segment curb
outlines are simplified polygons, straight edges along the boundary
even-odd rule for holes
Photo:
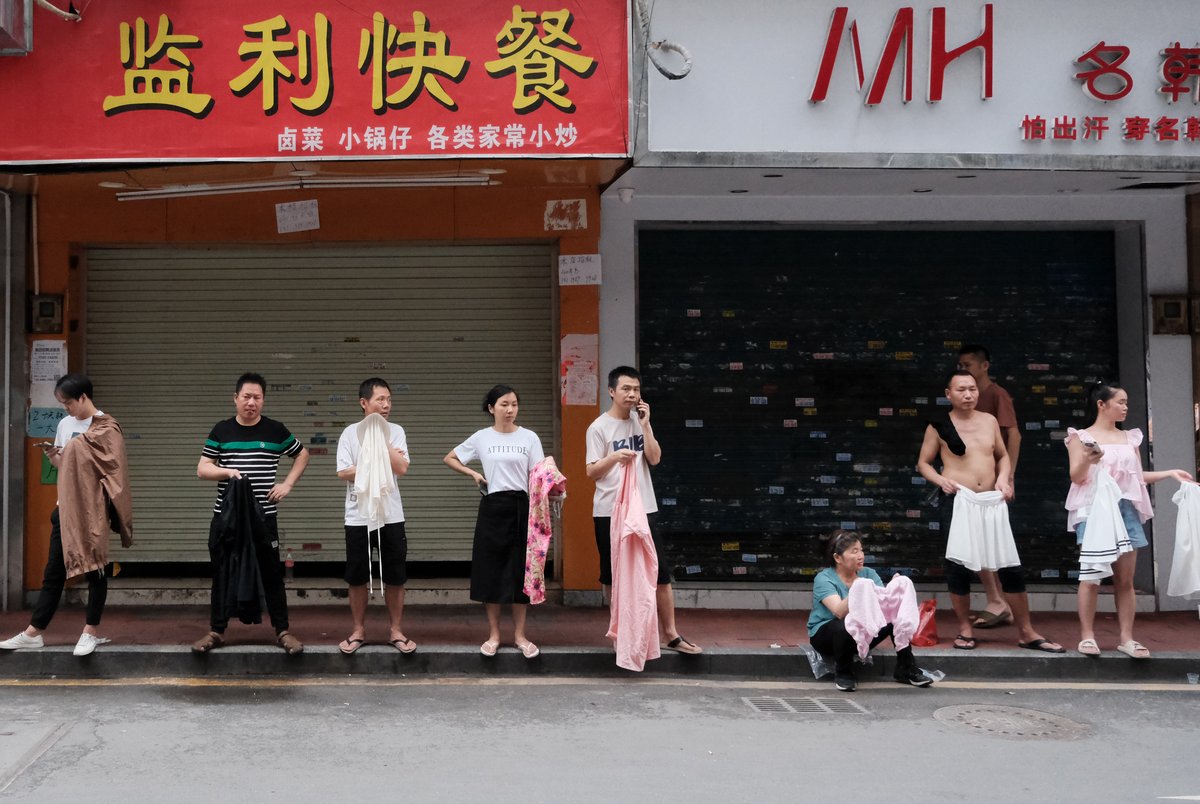
[[[332,646],[311,647],[293,657],[272,646],[225,647],[206,655],[196,655],[186,646],[106,646],[88,657],[75,658],[68,646],[0,653],[0,680],[47,679],[245,678],[305,678],[351,676],[457,676],[506,677],[555,676],[615,678],[666,677],[735,677],[744,679],[802,681],[813,680],[806,656],[795,651],[710,649],[698,657],[667,652],[648,664],[645,673],[636,673],[616,667],[612,651],[605,648],[543,648],[539,657],[528,661],[514,649],[504,649],[494,658],[481,656],[476,648],[460,646],[427,646],[408,656],[381,646],[366,646],[352,656],[345,656]],[[944,671],[948,680],[1187,683],[1186,674],[1200,672],[1200,654],[1159,652],[1150,660],[1138,661],[1115,654],[1095,658],[1073,655],[1017,656],[1008,651],[977,650],[968,656],[953,650],[926,650],[917,655],[922,668]],[[860,678],[889,678],[894,667],[894,653],[876,652],[872,666],[860,669]]]

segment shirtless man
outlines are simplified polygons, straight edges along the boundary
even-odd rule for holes
[[[1012,495],[1010,462],[997,421],[992,415],[977,411],[978,387],[969,371],[959,370],[950,376],[945,393],[952,406],[948,424],[927,426],[916,469],[923,477],[942,491],[942,529],[947,535],[947,583],[959,628],[953,647],[968,650],[976,648],[970,608],[970,584],[972,571],[995,568],[1020,634],[1019,647],[1051,653],[1065,653],[1065,648],[1042,637],[1032,628],[1025,587],[1007,514],[1007,501]],[[937,472],[932,463],[940,458],[943,471]]]

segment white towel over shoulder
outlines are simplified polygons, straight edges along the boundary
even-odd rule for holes
[[[1192,483],[1183,483],[1172,499],[1178,506],[1177,526],[1171,572],[1167,590],[1168,595],[1182,597],[1200,593],[1200,486]]]
[[[954,495],[952,521],[947,539],[946,558],[962,565],[971,571],[992,570],[1019,565],[1020,561],[1009,521],[1007,504],[1000,491],[976,492],[960,487]]]
[[[390,459],[390,430],[386,419],[378,413],[371,413],[356,427],[361,449],[355,467],[354,492],[357,496],[357,503],[360,515],[366,520],[369,533],[380,529],[385,525],[385,512],[384,499],[386,495],[399,493]]]

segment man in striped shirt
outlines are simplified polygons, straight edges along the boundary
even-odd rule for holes
[[[282,423],[262,416],[266,383],[261,374],[247,373],[238,378],[234,400],[237,416],[219,422],[213,427],[204,445],[197,469],[198,478],[218,482],[214,515],[210,530],[210,552],[214,562],[211,631],[193,645],[194,652],[205,653],[224,644],[223,635],[229,619],[218,597],[218,575],[216,543],[224,493],[230,479],[245,478],[250,482],[256,500],[263,507],[270,544],[256,544],[256,554],[269,616],[277,635],[277,642],[289,655],[303,651],[302,643],[287,631],[289,626],[285,587],[280,561],[277,522],[277,503],[286,497],[305,470],[309,460],[309,453]],[[293,458],[293,464],[283,483],[276,483],[278,465],[283,454]]]

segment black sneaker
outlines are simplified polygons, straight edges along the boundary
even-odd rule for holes
[[[854,692],[857,686],[856,678],[852,675],[845,673],[835,674],[834,684],[839,691]]]
[[[904,684],[908,684],[917,687],[925,687],[932,684],[933,680],[926,675],[921,669],[914,665],[906,667],[898,667],[893,675],[896,682]]]

